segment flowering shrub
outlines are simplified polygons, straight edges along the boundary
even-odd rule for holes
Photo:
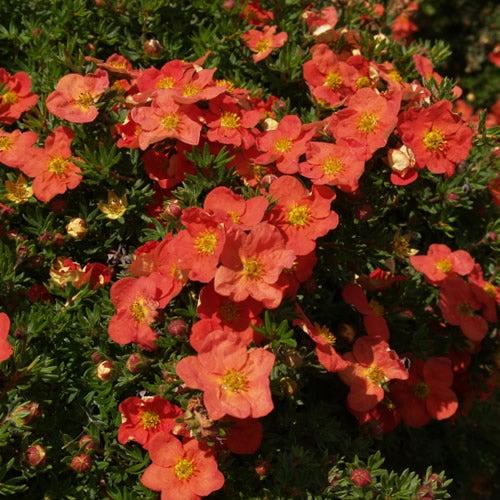
[[[459,84],[436,72],[449,54],[445,43],[418,40],[418,2],[322,1],[127,2],[82,0],[49,4],[36,11],[29,1],[8,27],[0,25],[5,68],[0,68],[0,308],[0,459],[0,493],[34,498],[159,498],[165,499],[234,498],[444,498],[500,492],[495,452],[500,368],[498,328],[498,180],[500,176],[500,112],[496,109],[468,112]],[[21,41],[13,58],[13,39]]]

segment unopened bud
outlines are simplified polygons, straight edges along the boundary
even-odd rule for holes
[[[82,473],[87,471],[90,470],[92,464],[92,460],[90,456],[86,454],[81,454],[74,457],[73,458],[71,462],[71,468],[77,472]]]
[[[95,371],[96,376],[101,382],[105,382],[109,380],[111,377],[113,373],[113,365],[110,361],[106,360],[99,362]]]
[[[29,464],[34,467],[38,467],[44,463],[46,459],[46,452],[45,448],[40,445],[36,444],[29,447],[26,451],[26,458]]]
[[[351,479],[353,483],[360,487],[364,487],[370,484],[371,480],[371,476],[369,471],[365,469],[356,469],[352,472],[351,477]]]
[[[87,225],[85,221],[81,218],[72,218],[66,226],[67,235],[76,240],[82,239],[85,235],[87,231]]]
[[[161,54],[163,50],[163,47],[160,42],[156,39],[150,39],[146,41],[145,41],[143,45],[143,49],[146,54],[150,56],[157,56]]]
[[[178,319],[171,321],[168,326],[168,332],[172,335],[182,335],[186,333],[187,328],[187,324],[181,319]]]
[[[126,365],[127,368],[130,373],[135,374],[139,373],[146,365],[144,357],[139,353],[132,353],[127,360]]]

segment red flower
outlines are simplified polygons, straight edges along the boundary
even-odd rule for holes
[[[46,105],[49,112],[57,116],[73,123],[88,123],[94,121],[98,114],[98,110],[95,105],[104,91],[109,87],[109,81],[107,72],[100,69],[93,74],[88,74],[84,76],[77,74],[70,74],[66,75],[60,79],[56,86],[56,90],[49,95],[46,100]]]
[[[448,277],[441,285],[439,306],[446,321],[452,325],[458,325],[466,337],[475,342],[481,341],[485,336],[488,330],[488,324],[484,318],[473,313],[481,308],[482,304],[477,298],[473,289],[474,285],[467,284],[461,277]]]
[[[365,149],[364,160],[369,159],[376,150],[386,145],[388,139],[397,124],[397,116],[400,108],[401,92],[393,92],[387,95],[382,95],[370,88],[360,88],[350,99],[346,108],[332,115],[329,126],[336,140],[356,141]]]
[[[9,358],[13,354],[13,350],[11,346],[7,340],[8,333],[10,326],[10,320],[6,313],[1,312],[0,315],[0,362],[4,361]]]
[[[20,168],[31,159],[27,153],[36,141],[38,137],[36,133],[30,131],[26,132],[22,132],[17,129],[10,133],[0,130],[0,162],[12,168]]]
[[[228,228],[234,225],[241,229],[247,230],[261,222],[269,204],[267,200],[264,196],[254,196],[246,200],[241,196],[235,193],[228,188],[223,186],[219,186],[210,191],[205,198],[204,209],[214,213],[216,217],[220,218]]]
[[[299,117],[294,115],[286,115],[280,122],[277,129],[269,131],[257,138],[257,148],[264,153],[255,158],[255,163],[266,165],[275,161],[278,169],[285,174],[291,174],[298,171],[298,158],[305,153],[308,141],[315,135],[315,130],[311,127],[307,132],[303,128]]]
[[[135,108],[131,111],[130,115],[133,121],[139,125],[138,142],[141,149],[145,150],[150,144],[155,143],[167,138],[171,138],[180,140],[187,144],[194,145],[198,145],[200,138],[201,124],[196,121],[200,113],[198,109],[195,105],[180,105],[174,102],[172,98],[167,94],[161,93],[154,100],[151,107],[141,107]]]
[[[208,447],[204,446],[194,438],[183,445],[178,439],[167,433],[159,433],[150,441],[149,453],[153,463],[146,469],[141,479],[141,483],[148,488],[157,491],[161,491],[161,500],[197,500],[221,488],[224,483],[224,477],[218,468],[216,459],[210,451]]]
[[[383,306],[373,299],[368,301],[363,290],[359,285],[353,284],[348,284],[343,287],[342,295],[343,299],[348,303],[354,306],[363,316],[363,321],[367,334],[373,336],[377,336],[385,340],[389,339],[390,334],[387,323],[383,315],[385,311]]]
[[[249,49],[256,53],[252,57],[255,63],[259,62],[269,56],[273,49],[279,48],[283,46],[288,38],[287,32],[281,32],[275,35],[277,28],[276,24],[272,26],[264,26],[262,31],[252,29],[242,35],[243,40]]]
[[[443,99],[428,108],[414,107],[400,116],[398,130],[404,144],[411,148],[416,158],[416,166],[420,168],[427,166],[430,171],[437,174],[444,173],[446,177],[451,177],[455,171],[455,164],[467,158],[471,145],[473,132],[459,115],[452,112],[452,103]]]
[[[385,393],[383,385],[392,379],[400,379],[404,380],[408,378],[408,373],[395,351],[391,350],[386,342],[379,338],[365,337],[358,338],[353,347],[353,351],[342,357],[351,363],[345,370],[341,371],[339,375],[343,382],[350,386],[350,391],[348,395],[348,407],[355,412],[368,412],[384,399]]]
[[[58,194],[64,194],[66,190],[76,188],[80,183],[82,178],[80,168],[72,162],[71,143],[75,135],[73,131],[66,127],[60,126],[55,129],[47,138],[45,142],[45,148],[31,148],[30,153],[31,157],[29,162],[26,162],[19,166],[22,172],[29,176],[34,178],[32,186],[34,194],[41,202],[48,202]]]
[[[453,382],[453,376],[450,359],[439,357],[424,361],[420,359],[412,360],[408,379],[404,381],[394,380],[390,385],[391,395],[398,406],[404,422],[411,427],[419,427],[426,424],[431,418],[442,420],[453,416],[458,408],[458,402],[456,394],[450,388]]]
[[[296,255],[305,255],[315,250],[316,239],[326,234],[331,230],[336,228],[338,224],[338,215],[330,207],[335,194],[331,189],[325,186],[313,186],[311,194],[307,192],[298,179],[292,176],[284,175],[272,182],[268,192],[278,201],[271,211],[269,217],[269,222],[283,231],[287,239],[286,246],[294,251]]]
[[[292,324],[300,326],[303,331],[309,335],[316,344],[316,354],[321,365],[329,372],[337,372],[346,368],[350,363],[343,359],[336,351],[334,347],[336,339],[332,332],[325,326],[320,326],[318,323],[312,324],[298,304],[296,306],[299,317]]]
[[[236,333],[214,331],[208,335],[197,356],[189,356],[178,362],[176,369],[178,376],[190,387],[204,391],[204,402],[210,419],[217,420],[228,414],[237,418],[258,418],[266,415],[271,412],[274,407],[269,386],[269,376],[274,364],[275,355],[261,347],[248,351],[242,340]]]
[[[237,302],[245,301],[249,296],[262,302],[266,308],[277,308],[281,301],[283,293],[277,283],[283,269],[291,267],[296,256],[292,251],[285,248],[285,241],[278,229],[264,221],[257,225],[247,234],[240,230],[234,229],[228,233],[225,246],[221,256],[221,266],[216,270],[214,286],[216,292]]]
[[[182,417],[183,413],[181,409],[160,396],[156,395],[152,397],[130,397],[120,403],[119,410],[122,415],[122,422],[118,431],[118,440],[121,444],[125,444],[131,440],[135,441],[142,445],[144,449],[148,449],[151,440],[157,433],[170,433],[177,424],[176,419]]]
[[[424,273],[426,280],[436,286],[448,277],[458,274],[465,276],[473,270],[474,265],[474,261],[468,252],[463,250],[459,250],[452,252],[450,248],[443,244],[431,244],[426,255],[422,255],[410,256],[410,262],[417,271]]]
[[[322,185],[324,184],[336,186],[343,191],[352,192],[358,189],[358,181],[364,171],[365,162],[362,158],[364,153],[362,149],[356,147],[356,145],[340,140],[335,144],[320,142],[313,142],[309,143],[307,151],[307,161],[299,164],[299,168],[300,174],[310,179],[315,185]]]
[[[155,320],[159,303],[162,293],[157,282],[161,280],[161,275],[157,273],[151,277],[129,278],[123,278],[112,285],[110,293],[111,299],[117,311],[111,318],[108,329],[109,334],[112,340],[120,344],[136,343],[144,349],[153,350],[158,346],[153,342],[157,339],[157,335],[150,326]]]
[[[2,68],[0,68],[0,100],[0,123],[9,125],[13,123],[26,111],[35,105],[38,99],[38,95],[30,93],[31,87],[31,81],[29,75],[24,72],[19,72],[12,75]]]

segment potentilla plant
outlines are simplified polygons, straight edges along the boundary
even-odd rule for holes
[[[499,136],[495,112],[466,116],[460,110],[462,88],[433,69],[447,55],[443,45],[410,41],[418,27],[410,20],[419,6],[414,2],[321,2],[307,6],[298,1],[272,3],[228,1],[211,6],[171,4],[166,11],[178,13],[181,24],[207,10],[212,16],[200,29],[190,53],[151,53],[142,60],[126,47],[100,58],[93,54],[67,65],[69,71],[36,88],[27,72],[0,68],[0,153],[2,193],[0,320],[2,493],[47,498],[137,498],[196,499],[213,494],[217,498],[379,498],[447,498],[450,481],[431,471],[454,463],[443,458],[447,446],[467,448],[456,436],[475,422],[478,398],[487,408],[499,384],[497,313],[500,296],[497,267]],[[464,479],[458,464],[446,473],[460,483],[461,493],[477,488],[478,476],[498,471],[487,449],[478,469]],[[130,15],[135,7],[105,0],[88,9],[105,19]],[[141,15],[146,33],[164,13],[155,2]]]

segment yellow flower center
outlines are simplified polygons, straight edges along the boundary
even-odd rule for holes
[[[7,91],[6,93],[2,95],[3,103],[8,105],[16,103],[18,100],[18,96],[16,92],[14,91]]]
[[[266,174],[267,170],[267,166],[255,164],[251,166],[252,172],[255,177],[259,179],[263,177]]]
[[[231,217],[234,223],[237,224],[240,222],[240,215],[238,214],[234,211],[230,210],[228,213]]]
[[[225,391],[230,391],[234,393],[238,393],[247,390],[248,382],[245,376],[242,372],[233,369],[229,369],[223,377],[221,381],[221,388]]]
[[[367,378],[374,384],[376,385],[380,385],[384,382],[386,378],[384,373],[382,369],[374,365],[371,366],[371,367],[367,369],[364,373]]]
[[[336,157],[328,156],[328,157],[324,162],[322,166],[323,173],[327,175],[334,175],[342,171],[343,169],[343,163],[341,159]]]
[[[271,41],[267,39],[263,39],[258,42],[257,42],[255,50],[258,53],[262,53],[266,51],[270,48],[271,48]]]
[[[316,325],[318,334],[326,340],[330,345],[334,345],[336,341],[336,338],[334,334],[330,331],[328,327],[324,326],[319,326],[318,324],[314,324]]]
[[[57,174],[55,175],[61,176],[65,171],[69,162],[69,160],[62,157],[62,156],[58,156],[51,159],[48,164],[48,170],[52,173]]]
[[[258,260],[254,258],[247,259],[249,260],[244,260],[243,265],[243,271],[245,276],[250,279],[259,279],[261,276],[263,271],[262,266]]]
[[[429,394],[430,390],[429,386],[423,382],[422,382],[415,384],[413,387],[413,391],[416,397],[421,399],[425,398]]]
[[[362,76],[358,78],[356,82],[356,88],[358,89],[363,88],[370,87],[371,83],[371,81],[369,77],[365,76]]]
[[[223,86],[227,86],[227,91],[230,93],[233,89],[234,91],[234,85],[231,81],[224,79],[220,79],[215,81],[217,87]]]
[[[222,305],[221,306],[219,310],[220,315],[225,321],[230,322],[234,321],[240,314],[239,315],[239,310],[235,303],[233,302],[227,302]]]
[[[126,69],[127,67],[125,63],[117,61],[112,61],[114,62],[109,63],[109,65],[115,68],[120,69]]]
[[[444,136],[440,131],[435,129],[431,129],[424,135],[423,142],[426,148],[427,149],[432,152],[438,151],[442,151],[447,142],[444,137]]]
[[[339,89],[341,87],[343,80],[340,74],[336,72],[330,71],[332,72],[329,72],[325,80],[324,85],[335,91]]]
[[[452,269],[452,264],[449,259],[445,258],[436,262],[436,268],[440,271],[444,273],[449,273]]]
[[[12,145],[12,140],[8,137],[4,136],[0,136],[0,151],[6,151],[10,149]]]
[[[496,296],[496,287],[490,283],[486,283],[483,287],[483,289],[488,297],[491,298],[495,298]]]
[[[474,311],[471,306],[467,303],[465,302],[461,302],[457,307],[457,308],[459,312],[462,316],[469,316],[467,317],[473,316],[474,313],[472,312]]]
[[[301,227],[306,226],[308,222],[311,214],[308,205],[299,205],[297,204],[291,208],[288,213],[288,222],[292,225]]]
[[[277,152],[284,153],[288,152],[291,150],[292,146],[292,141],[289,137],[283,136],[276,140],[274,144],[274,148]]]
[[[158,81],[155,86],[156,88],[163,89],[172,89],[175,83],[175,79],[173,77],[167,76]]]
[[[159,426],[161,420],[160,419],[159,414],[150,410],[146,410],[141,413],[140,419],[140,425],[146,430],[155,428]]]
[[[94,104],[94,100],[93,96],[89,93],[81,93],[76,100],[76,104],[84,111],[87,111],[89,107],[93,106]]]
[[[192,458],[191,460],[182,458],[177,461],[174,467],[174,473],[177,478],[181,480],[188,479],[191,477],[196,470],[196,468],[194,464],[194,460]]]
[[[33,194],[32,186],[28,186],[27,182],[23,175],[20,175],[16,182],[14,183],[8,180],[5,181],[5,185],[7,192],[6,196],[8,200],[18,204],[25,203]]]
[[[402,82],[402,77],[398,71],[397,70],[393,70],[388,73],[389,78],[395,82],[398,83]]]
[[[373,299],[369,301],[369,305],[370,307],[377,316],[381,316],[384,314],[385,310],[383,306],[375,300]]]
[[[231,128],[231,129],[239,127],[240,117],[235,113],[230,112],[226,112],[222,114],[220,121],[221,126],[227,128]]]
[[[195,238],[194,245],[198,253],[206,255],[215,253],[215,249],[217,245],[218,239],[216,231],[212,229],[208,229],[201,233]]]
[[[185,97],[189,97],[198,94],[200,90],[200,87],[195,83],[190,82],[192,83],[187,83],[182,89],[182,95]]]
[[[378,117],[374,114],[370,112],[363,112],[358,119],[357,124],[357,128],[363,133],[367,134],[373,132],[377,125],[378,121]]]
[[[176,113],[167,113],[162,117],[161,122],[162,127],[170,131],[175,129],[179,126],[180,119],[179,115]]]
[[[143,296],[132,303],[130,307],[130,312],[134,319],[139,323],[145,322],[147,316],[149,311],[149,309],[145,303]]]

